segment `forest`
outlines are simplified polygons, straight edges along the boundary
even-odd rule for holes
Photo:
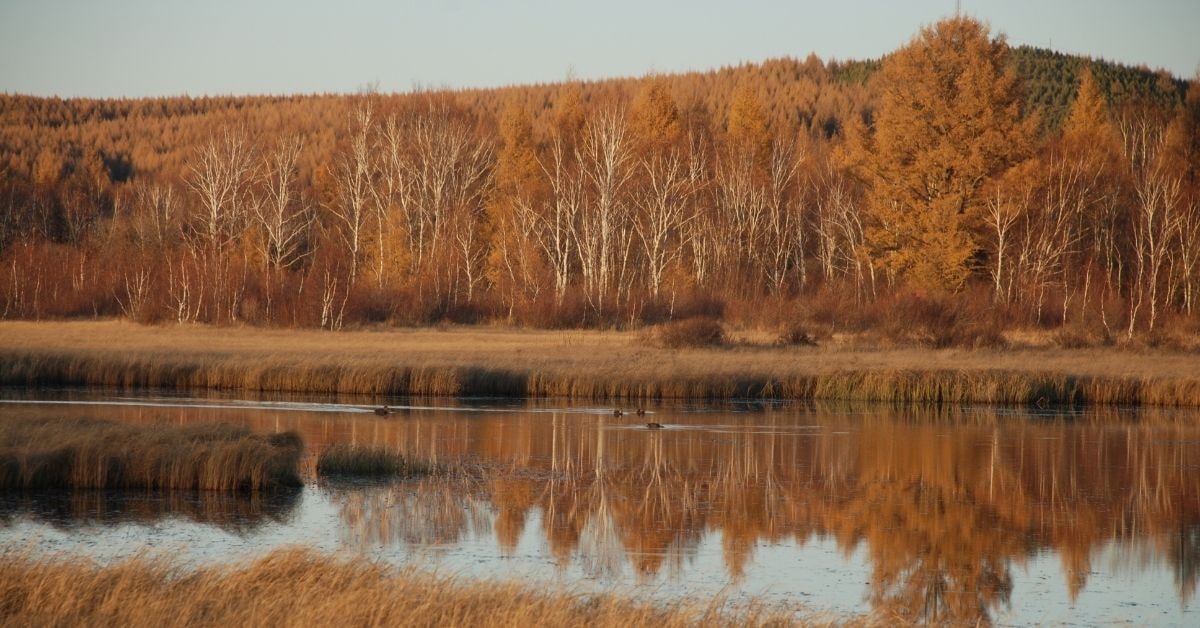
[[[498,323],[541,328],[630,328],[699,316],[752,327],[800,329],[802,339],[849,332],[942,346],[1003,344],[1002,329],[1046,330],[1063,345],[1175,342],[1200,330],[1200,82],[1142,68],[1009,44],[978,20],[956,16],[931,25],[881,60],[775,59],[703,72],[483,89],[293,96],[225,96],[92,100],[0,95],[0,318],[120,317],[140,321],[335,328],[376,324]]]

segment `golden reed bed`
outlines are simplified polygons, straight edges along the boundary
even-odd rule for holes
[[[833,620],[750,603],[731,612],[708,600],[668,604],[653,604],[609,594],[587,595],[581,593],[537,591],[517,582],[465,582],[404,569],[387,568],[367,561],[333,558],[302,550],[279,550],[247,566],[221,566],[187,570],[164,560],[139,558],[103,568],[80,558],[35,559],[23,553],[8,552],[0,561],[0,625],[171,626],[527,626],[670,627],[704,625],[782,626],[789,625],[832,625]],[[838,625],[864,622],[842,618]]]
[[[1200,407],[1200,356],[1186,353],[1103,349],[1045,349],[975,350],[794,348],[747,344],[718,348],[670,350],[648,346],[644,336],[631,332],[556,332],[486,328],[330,332],[187,326],[144,326],[112,321],[94,322],[0,322],[0,385],[84,385],[369,394],[547,396],[593,400],[770,398],[882,401],[886,402],[1042,404],[1047,403],[1136,404]]]
[[[298,465],[303,446],[299,436],[290,432],[269,435],[253,434],[246,428],[227,425],[131,425],[84,419],[35,419],[10,417],[0,422],[0,490],[55,488],[90,489],[96,488],[131,489],[254,491],[300,486]]]

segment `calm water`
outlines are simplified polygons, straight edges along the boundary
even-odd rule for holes
[[[0,420],[17,416],[85,416],[140,423],[230,422],[266,432],[297,430],[313,456],[332,442],[347,441],[384,446],[417,458],[471,464],[480,477],[367,484],[309,481],[303,490],[254,498],[212,494],[73,492],[0,495],[0,544],[38,551],[82,552],[102,561],[162,551],[194,564],[243,561],[282,546],[302,545],[422,566],[465,577],[512,577],[585,589],[611,589],[662,599],[723,596],[732,602],[756,597],[842,613],[886,612],[917,620],[1036,623],[1197,625],[1194,597],[1200,572],[1200,413],[1165,411],[1098,411],[1033,415],[983,408],[926,411],[837,405],[661,405],[647,417],[611,417],[611,407],[475,400],[189,397],[144,393],[58,390],[0,392]],[[407,407],[377,418],[369,408],[381,402]],[[646,419],[664,423],[664,430],[644,430]]]

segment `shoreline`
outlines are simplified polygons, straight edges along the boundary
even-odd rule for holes
[[[651,346],[643,332],[548,331],[485,327],[358,330],[337,332],[195,326],[147,326],[118,321],[18,322],[0,321],[0,386],[65,385],[198,390],[436,396],[550,397],[595,401],[771,399],[943,404],[966,403],[1015,405],[1080,404],[1200,407],[1200,357],[1180,352],[1045,348],[973,349],[786,347],[742,343],[725,347],[669,350]]]

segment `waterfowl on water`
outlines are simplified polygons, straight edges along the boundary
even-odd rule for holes
[[[618,417],[622,416],[623,412],[618,408],[613,410],[613,416]]]
[[[662,429],[665,427],[660,423],[654,422],[650,422],[646,424],[646,429]]]
[[[379,416],[385,416],[389,414],[390,410],[385,404],[384,406],[378,407],[374,409],[374,413]]]
[[[638,408],[636,411],[636,415],[639,416],[645,416],[646,412],[643,408]]]

